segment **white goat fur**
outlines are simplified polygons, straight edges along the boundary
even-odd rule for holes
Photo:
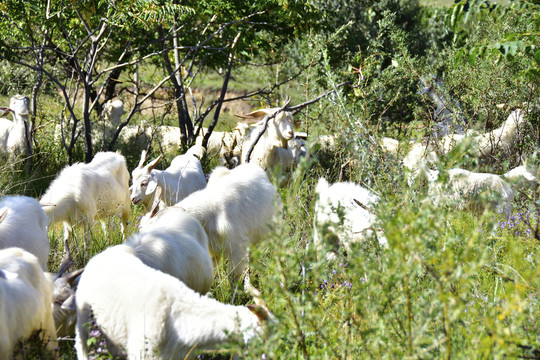
[[[59,222],[64,222],[65,236],[67,242],[67,233],[76,222],[82,221],[86,228],[94,223],[96,217],[103,220],[110,216],[120,214],[123,226],[125,226],[131,213],[129,188],[125,178],[129,179],[129,173],[122,155],[115,153],[98,154],[93,161],[87,164],[79,163],[65,167],[52,182],[40,201],[48,218],[49,225]]]
[[[109,248],[90,259],[80,280],[77,291],[77,313],[76,346],[79,360],[88,359],[87,341],[88,337],[87,325],[93,316],[97,325],[108,340],[108,349],[114,356],[124,351],[129,359],[191,359],[195,357],[194,349],[208,349],[228,340],[235,334],[241,335],[245,344],[261,332],[258,318],[247,307],[224,304],[196,293],[176,278],[147,266],[135,256],[134,250],[126,245],[119,245]]]
[[[210,156],[218,156],[221,164],[224,165],[230,163],[234,166],[238,165],[240,162],[242,152],[243,144],[250,129],[250,125],[242,122],[238,122],[233,130],[228,132],[213,131],[208,141],[206,153]],[[208,129],[202,128],[201,134],[196,139],[196,144],[201,145],[205,134],[207,133]]]
[[[437,156],[435,152],[430,150],[430,147],[427,146],[420,143],[416,143],[411,146],[409,151],[403,160],[404,167],[408,172],[408,185],[412,186],[413,182],[417,179],[428,165],[431,165],[437,162]]]
[[[26,140],[30,135],[30,130],[28,122],[30,99],[21,95],[16,95],[10,98],[10,102],[9,110],[13,115],[13,121],[4,118],[0,118],[0,152],[7,153],[11,156],[15,156],[19,154],[27,152],[27,144]]]
[[[429,188],[428,192],[431,200],[437,203],[446,202],[456,206],[460,209],[468,209],[481,216],[486,210],[502,212],[506,217],[510,217],[512,213],[512,204],[514,192],[506,182],[498,175],[487,173],[477,173],[462,169],[457,168],[448,170],[448,181],[441,184],[439,171],[431,170],[426,170],[429,183]]]
[[[523,190],[527,188],[531,188],[535,189],[539,183],[537,177],[535,176],[536,170],[532,169],[526,165],[521,165],[517,167],[510,170],[502,176],[511,186],[518,190]]]
[[[51,351],[57,347],[56,334],[52,311],[52,292],[51,285],[36,257],[20,248],[9,248],[0,250],[0,305],[0,354],[0,359],[11,359],[14,347],[19,340],[23,340],[31,335],[34,331],[42,329],[44,333],[44,339],[48,342],[47,346]]]
[[[439,150],[442,154],[447,154],[451,151],[458,145],[466,141],[470,153],[479,158],[486,158],[493,155],[498,152],[503,151],[507,152],[514,147],[518,139],[520,127],[524,126],[525,118],[521,109],[517,109],[512,111],[506,120],[497,128],[491,131],[482,134],[470,129],[464,134],[449,134],[441,138],[439,142],[440,143]]]
[[[146,265],[176,277],[193,290],[203,294],[208,292],[213,280],[213,266],[210,256],[208,245],[208,238],[202,226],[194,216],[181,209],[170,207],[161,212],[155,222],[145,227],[141,228],[140,232],[130,237],[126,244],[135,249],[136,254]]]
[[[150,209],[157,186],[161,187],[163,191],[162,199],[166,205],[172,205],[182,200],[192,193],[206,187],[206,180],[200,160],[190,152],[176,157],[172,161],[169,167],[164,170],[154,169],[161,156],[151,162],[147,165],[143,166],[146,156],[146,151],[142,151],[140,164],[132,171],[133,183],[130,188],[131,192],[131,200],[133,204],[138,204],[142,203],[147,211]]]
[[[31,253],[36,256],[43,270],[46,271],[50,247],[48,238],[47,227],[48,223],[47,218],[39,202],[34,198],[23,196],[6,196],[0,202],[0,217],[5,215],[4,219],[0,221],[0,249],[12,247],[19,247]]]
[[[376,217],[374,213],[374,208],[379,201],[379,197],[357,184],[350,182],[340,182],[330,185],[324,178],[320,178],[316,187],[318,198],[315,205],[314,226],[314,245],[320,250],[324,238],[330,239],[335,247],[343,246],[348,252],[352,243],[363,241],[376,233],[380,245],[387,246],[387,241],[382,232],[376,228]],[[328,260],[335,258],[335,253],[329,252],[326,256]],[[364,206],[359,205],[357,201]]]
[[[247,266],[248,249],[249,245],[257,242],[270,230],[270,226],[275,210],[275,202],[279,201],[276,196],[276,191],[263,170],[255,164],[243,164],[231,170],[224,167],[217,167],[211,174],[206,188],[192,194],[174,206],[181,208],[194,215],[203,226],[208,236],[210,251],[217,256],[223,255],[229,259],[231,282],[240,279]],[[150,223],[155,220],[146,218],[141,219],[141,224],[144,228],[146,222]]]
[[[274,154],[277,148],[288,149],[288,141],[294,138],[293,126],[294,122],[292,113],[285,111],[279,111],[281,108],[270,108],[255,111],[245,115],[246,121],[259,121],[257,125],[248,134],[242,148],[242,163],[246,163],[248,153],[264,125],[264,118],[273,115],[277,112],[276,116],[269,120],[267,128],[257,143],[253,148],[249,162],[256,164],[265,170],[270,171],[278,165],[277,161],[282,161],[282,156]]]

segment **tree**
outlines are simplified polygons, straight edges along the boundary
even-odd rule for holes
[[[79,123],[83,122],[86,162],[90,161],[93,155],[91,118],[100,116],[103,104],[117,93],[118,80],[124,72],[136,72],[138,67],[153,64],[164,69],[165,78],[147,85],[134,78],[126,85],[137,89],[136,98],[126,119],[120,125],[107,148],[112,149],[121,129],[128,124],[144,99],[166,84],[172,84],[182,142],[191,143],[196,135],[186,101],[186,93],[195,77],[203,72],[217,71],[226,66],[228,70],[223,77],[223,92],[225,92],[232,69],[241,64],[250,64],[255,59],[280,61],[278,48],[309,29],[310,20],[317,16],[318,10],[299,1],[265,0],[251,1],[203,1],[184,6],[179,0],[172,4],[162,0],[137,0],[121,2],[87,0],[76,2],[50,0],[45,3],[33,0],[24,3],[8,0],[0,10],[0,24],[5,31],[0,44],[0,59],[28,68],[39,75],[34,88],[34,99],[36,99],[44,77],[55,85],[64,98],[65,108],[61,115],[61,124],[70,131],[67,135],[62,131],[62,142],[71,163],[73,147],[79,136]],[[223,98],[211,104],[194,119],[199,126],[212,110],[216,110],[214,117],[216,121]],[[266,92],[259,88],[249,96]],[[64,121],[64,113],[68,114]]]

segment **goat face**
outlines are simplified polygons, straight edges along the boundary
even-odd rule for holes
[[[30,103],[30,99],[28,97],[20,95],[14,95],[10,100],[10,109],[16,114],[22,115],[24,116],[29,114]]]
[[[129,189],[131,193],[131,202],[135,205],[140,204],[145,198],[145,197],[150,195],[156,190],[157,183],[151,174],[147,173],[148,174],[142,174],[137,177],[133,176],[133,184]]]
[[[276,116],[275,121],[277,128],[279,134],[287,141],[293,139],[294,135],[293,128],[293,120],[291,112],[281,112]]]

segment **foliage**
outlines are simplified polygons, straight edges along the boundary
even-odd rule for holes
[[[476,62],[477,58],[493,58],[497,61],[504,59],[511,62],[518,60],[526,61],[525,68],[519,73],[532,81],[538,82],[540,78],[540,49],[538,45],[540,37],[540,4],[529,1],[519,1],[506,4],[491,4],[486,0],[467,1],[463,0],[454,7],[450,21],[450,25],[455,28],[469,28],[479,21],[485,21],[503,24],[504,32],[500,34],[498,38],[487,38],[479,43],[474,43],[470,46],[465,47],[458,52],[456,58],[457,62],[465,60],[472,64]]]

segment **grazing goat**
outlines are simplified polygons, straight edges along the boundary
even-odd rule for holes
[[[229,261],[229,275],[232,287],[240,279],[247,268],[249,245],[258,242],[270,229],[270,224],[275,214],[275,205],[279,200],[276,196],[276,190],[262,169],[255,164],[243,164],[231,170],[224,167],[217,167],[211,174],[206,188],[192,194],[172,207],[180,208],[195,216],[203,226],[208,236],[210,250],[216,256],[224,255]],[[154,206],[153,211],[146,215],[141,221],[141,227],[156,221],[161,217]],[[249,291],[255,291],[249,282],[249,277],[245,276],[245,287]]]
[[[442,154],[446,155],[457,146],[465,142],[469,149],[469,153],[481,159],[485,159],[501,151],[508,151],[514,147],[518,139],[520,127],[524,125],[525,120],[522,109],[517,109],[508,116],[507,120],[502,123],[500,127],[488,132],[482,134],[474,130],[469,130],[463,134],[449,134],[440,138],[439,142],[438,151]]]
[[[64,233],[65,251],[69,251],[68,239],[72,226],[77,222],[82,221],[85,227],[85,234],[96,217],[103,220],[110,216],[120,214],[122,221],[122,233],[131,213],[129,187],[125,180],[129,175],[123,156],[115,153],[108,153],[104,154],[96,154],[96,162],[93,161],[87,164],[78,163],[64,168],[53,181],[40,201],[48,218],[49,225],[60,222],[64,222]],[[102,161],[108,158],[110,161]]]
[[[160,212],[159,218],[151,224],[141,228],[140,232],[132,236],[127,242],[135,251],[138,258],[142,260],[146,265],[176,277],[193,290],[203,294],[208,292],[213,280],[213,266],[210,256],[208,245],[208,238],[202,226],[194,216],[181,209],[172,207]]]
[[[208,141],[206,152],[209,156],[218,156],[221,165],[228,165],[235,168],[240,163],[244,141],[250,129],[250,125],[239,121],[231,132],[224,132],[214,131],[212,132]],[[204,137],[208,130],[206,128],[202,128],[202,132],[196,139],[196,144],[201,145]]]
[[[531,188],[536,189],[539,183],[537,178],[535,175],[536,171],[533,169],[526,165],[521,165],[517,167],[510,170],[502,176],[511,186],[517,190],[523,190],[527,188]]]
[[[161,157],[161,155],[145,166],[146,156],[146,151],[142,150],[141,159],[137,167],[132,171],[133,183],[130,188],[131,194],[131,202],[136,205],[141,203],[145,206],[146,212],[150,210],[157,186],[161,187],[163,191],[163,200],[166,205],[172,205],[180,201],[193,192],[203,189],[206,185],[206,180],[200,160],[188,150],[189,153],[177,156],[172,161],[170,166],[164,170],[154,169]]]
[[[0,249],[12,247],[19,247],[31,253],[37,257],[43,271],[47,271],[47,264],[50,248],[47,230],[47,217],[38,201],[34,198],[23,196],[6,196],[0,202]]]
[[[438,158],[436,153],[433,151],[431,151],[429,146],[426,146],[420,143],[414,143],[411,147],[408,153],[403,159],[403,163],[405,168],[408,172],[408,177],[407,181],[409,186],[412,186],[414,182],[422,173],[426,169],[428,165],[432,165],[437,162]]]
[[[28,122],[30,103],[30,98],[20,95],[15,95],[10,100],[10,104],[9,108],[0,108],[5,112],[11,112],[13,115],[13,121],[4,118],[0,118],[0,152],[9,154],[10,157],[14,157],[22,153],[26,153],[31,154],[30,130]]]
[[[12,359],[14,348],[18,341],[24,340],[38,330],[43,330],[43,338],[47,343],[47,348],[52,351],[57,347],[56,334],[52,311],[52,292],[51,285],[36,257],[20,248],[12,247],[0,251],[0,359]]]
[[[261,109],[242,116],[247,123],[258,122],[256,128],[255,126],[247,136],[242,148],[242,163],[251,162],[261,167],[266,171],[271,173],[276,166],[283,160],[283,156],[275,153],[281,151],[278,149],[288,149],[288,141],[294,138],[293,126],[294,122],[291,112],[283,111],[279,108],[271,108],[267,109]],[[257,139],[262,131],[263,133],[257,142]],[[249,158],[248,157],[250,150],[252,152]],[[268,120],[268,116],[273,118]],[[263,129],[267,126],[266,130]]]
[[[67,337],[73,338],[75,334],[76,316],[76,302],[75,297],[77,285],[83,270],[82,268],[69,273],[65,273],[62,271],[57,274],[47,273],[53,286],[53,316],[58,338]]]
[[[440,175],[439,171],[433,170],[426,170],[429,184],[428,192],[431,200],[437,203],[445,202],[456,206],[460,209],[468,209],[481,216],[486,210],[502,212],[507,218],[511,216],[514,192],[506,182],[498,175],[486,173],[477,173],[462,169],[456,168],[447,171],[448,179],[444,183],[440,181]]]
[[[314,244],[319,250],[322,246],[323,239],[330,241],[334,249],[325,255],[328,261],[336,258],[335,250],[342,246],[349,252],[351,244],[368,238],[375,233],[381,246],[387,246],[387,241],[382,232],[376,226],[376,217],[373,210],[380,198],[358,184],[347,182],[340,182],[330,185],[324,178],[320,178],[316,187],[318,198],[315,205],[314,226]]]
[[[88,359],[89,324],[96,324],[91,330],[101,332],[107,340],[107,349],[115,357],[125,352],[128,359],[194,359],[196,349],[215,349],[216,346],[237,336],[241,337],[245,343],[262,333],[261,321],[271,316],[264,307],[236,306],[221,303],[213,299],[198,294],[176,278],[147,266],[136,257],[135,250],[126,245],[118,245],[109,248],[90,259],[80,279],[76,295],[77,303],[76,349],[80,360]]]

